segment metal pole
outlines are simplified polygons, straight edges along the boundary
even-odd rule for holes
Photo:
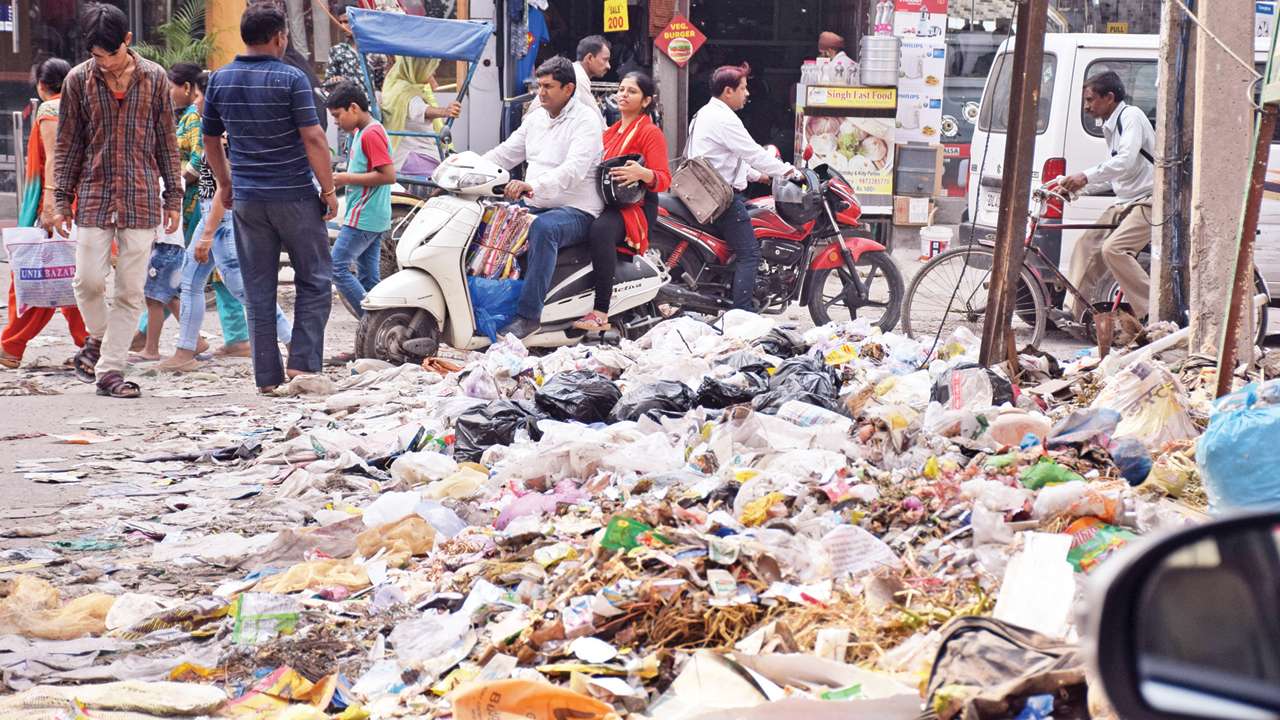
[[[1247,193],[1235,260],[1234,279],[1221,341],[1217,367],[1217,381],[1215,397],[1221,397],[1230,391],[1237,358],[1237,341],[1243,306],[1252,311],[1254,304],[1245,302],[1253,297],[1253,275],[1252,250],[1258,224],[1271,143],[1277,120],[1277,104],[1266,104],[1258,122],[1252,159],[1251,177]]]
[[[18,214],[21,215],[22,207],[25,191],[26,177],[25,179],[26,166],[23,130],[23,116],[21,111],[13,111],[11,115],[13,138],[13,154],[15,165],[15,178]]]
[[[1023,258],[1041,83],[1048,0],[1018,0],[1010,105],[995,252],[979,361],[985,368],[1000,361],[1005,352],[1005,335],[1008,331],[1015,302],[1019,275]]]

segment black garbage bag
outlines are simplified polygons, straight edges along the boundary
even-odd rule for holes
[[[602,375],[591,371],[569,371],[552,376],[535,394],[535,402],[538,408],[557,420],[590,423],[607,421],[611,411],[620,398],[621,392],[614,383]]]
[[[454,457],[463,461],[479,461],[485,450],[494,445],[507,445],[511,443],[520,429],[526,429],[534,441],[541,437],[535,422],[545,416],[529,403],[521,401],[495,400],[482,407],[470,410],[459,416],[455,423],[456,443]]]
[[[758,376],[751,373],[743,373],[748,381],[746,386],[709,377],[704,378],[695,395],[693,406],[714,409],[722,409],[737,405],[751,402],[754,397],[765,390],[767,386],[767,381],[763,379],[763,375]]]
[[[725,365],[735,370],[745,372],[749,371],[767,375],[768,370],[773,366],[762,354],[748,350],[740,350],[728,355],[715,359],[713,364],[720,365]]]
[[[1009,380],[992,370],[983,368],[973,363],[962,363],[944,372],[935,382],[931,391],[930,400],[941,404],[945,407],[968,408],[980,408],[1014,402],[1013,387]]]
[[[752,342],[753,346],[771,355],[785,359],[805,354],[808,350],[808,345],[804,342],[802,333],[792,329],[775,327],[766,334]]]
[[[819,358],[805,355],[791,358],[782,363],[769,381],[768,390],[756,396],[753,401],[754,410],[768,414],[775,414],[788,400],[796,400],[834,411],[839,411],[841,407],[838,397],[839,381],[837,374]]]
[[[634,421],[646,416],[656,420],[662,417],[674,417],[682,415],[694,405],[695,393],[681,381],[659,381],[653,384],[636,388],[624,394],[612,410],[611,421]]]

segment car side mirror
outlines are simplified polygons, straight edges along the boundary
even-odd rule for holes
[[[1169,718],[1280,718],[1280,513],[1271,512],[1232,518],[1183,530],[1134,549],[1101,569],[1092,586],[1086,630],[1095,650],[1092,657],[1095,672],[1118,716],[1130,720]]]

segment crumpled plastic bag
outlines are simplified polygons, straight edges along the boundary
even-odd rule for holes
[[[633,389],[624,394],[613,409],[610,418],[611,422],[626,421],[635,421],[645,416],[657,420],[663,417],[679,417],[691,408],[695,398],[693,391],[682,382],[660,381],[653,384]]]
[[[753,408],[760,413],[775,414],[788,400],[796,400],[834,411],[841,407],[838,397],[839,383],[836,373],[820,359],[809,356],[797,356],[784,361],[770,379],[768,391],[757,396],[753,401]]]
[[[456,439],[455,458],[462,461],[478,461],[486,450],[495,444],[510,445],[519,429],[526,429],[534,440],[540,437],[535,424],[542,414],[529,404],[521,401],[500,400],[491,402],[480,408],[472,409],[459,416],[455,424]]]
[[[722,380],[708,376],[704,378],[696,393],[694,406],[712,409],[721,409],[750,402],[767,387],[767,383],[751,373],[739,373],[731,378]]]
[[[92,685],[58,686],[38,686],[12,696],[0,698],[0,717],[33,717],[33,710],[56,709],[61,713],[77,702],[93,717],[99,717],[98,712],[133,712],[164,717],[212,715],[227,701],[227,694],[216,686],[191,683],[167,682],[142,682],[133,680]],[[34,717],[47,717],[42,713],[36,712]]]
[[[7,580],[0,580],[0,636],[11,634],[49,640],[69,640],[88,635],[97,635],[106,632],[106,619],[116,600],[114,596],[98,593],[93,593],[63,602],[58,590],[45,580],[29,576],[19,575]]]
[[[513,679],[467,685],[450,697],[455,720],[560,720],[567,717],[576,720],[607,720],[618,717],[608,704],[559,686],[522,679]]]
[[[935,382],[929,400],[941,403],[944,407],[954,410],[966,409],[973,410],[1013,403],[1015,399],[1012,384],[1006,378],[992,370],[970,363],[961,363],[942,373]]]
[[[296,564],[284,572],[265,578],[254,587],[255,592],[270,593],[290,593],[304,590],[331,587],[344,587],[350,589],[363,589],[371,584],[368,574],[365,568],[349,560],[329,559],[321,559]]]
[[[1139,359],[1109,379],[1090,407],[1097,408],[1108,408],[1119,412],[1122,418],[1115,430],[1114,437],[1130,437],[1139,439],[1152,449],[1158,449],[1167,443],[1196,437],[1199,433],[1189,414],[1189,402],[1186,391],[1176,377],[1165,367],[1157,363]]]
[[[361,556],[368,558],[381,550],[387,551],[385,557],[389,567],[402,567],[410,557],[425,555],[434,545],[436,530],[424,519],[415,513],[392,523],[370,528],[359,534],[356,539],[357,549]]]
[[[805,342],[803,334],[794,329],[778,327],[774,327],[769,332],[753,341],[752,345],[771,355],[786,359],[808,352],[808,346]]]
[[[549,379],[535,394],[536,406],[557,420],[566,421],[572,420],[584,423],[606,422],[621,396],[621,392],[615,384],[603,375],[590,371],[571,371],[557,374]]]
[[[515,318],[518,300],[525,281],[518,279],[493,279],[468,276],[467,282],[474,313],[476,330],[489,338],[491,342],[497,342],[497,333]]]
[[[390,471],[394,479],[407,485],[412,486],[440,480],[453,474],[458,470],[458,463],[450,457],[431,451],[403,453],[391,463]]]
[[[1260,386],[1254,383],[1215,401],[1208,428],[1197,443],[1196,460],[1214,510],[1239,509],[1274,509],[1280,506],[1280,441],[1280,382],[1272,381]]]

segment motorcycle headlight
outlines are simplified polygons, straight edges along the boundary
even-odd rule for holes
[[[492,182],[497,176],[484,173],[471,172],[461,176],[458,181],[459,190],[486,184]]]

